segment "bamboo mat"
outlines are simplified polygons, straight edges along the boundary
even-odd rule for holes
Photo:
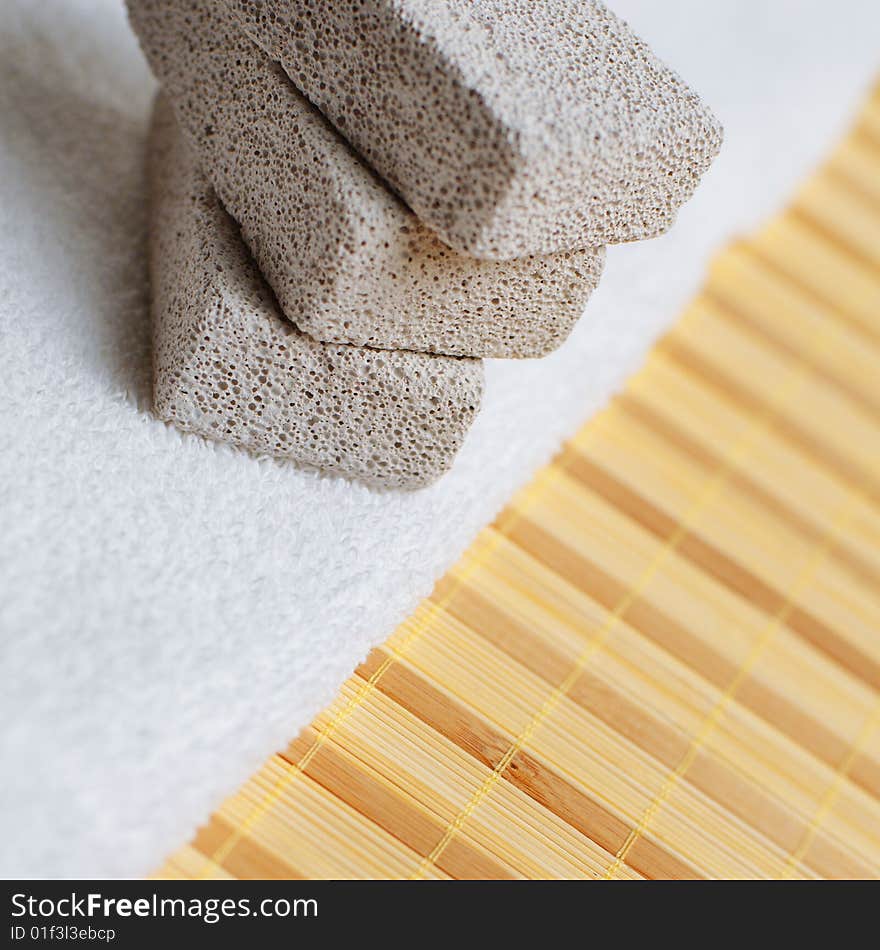
[[[798,194],[789,210],[715,259],[703,290],[611,408],[591,420],[479,538],[428,599],[344,684],[336,701],[284,751],[273,756],[158,873],[165,877],[308,878],[826,878],[880,877],[880,193],[880,87],[849,137]]]

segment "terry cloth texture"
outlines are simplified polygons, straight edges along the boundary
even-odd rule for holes
[[[727,145],[668,235],[655,241],[610,249],[603,282],[567,344],[542,362],[488,362],[485,404],[451,472],[425,492],[379,493],[337,478],[316,476],[180,432],[151,415],[144,148],[154,86],[118,0],[5,0],[0,31],[0,648],[4,682],[0,695],[0,873],[4,876],[134,876],[155,868],[216,805],[327,704],[370,647],[384,640],[506,501],[640,362],[646,349],[696,290],[711,253],[734,233],[751,229],[781,204],[842,131],[877,70],[880,7],[857,0],[839,0],[832,16],[819,0],[748,0],[708,4],[701,0],[618,0],[614,9],[701,90],[725,125]]]

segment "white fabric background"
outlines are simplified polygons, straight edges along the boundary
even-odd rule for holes
[[[328,701],[356,663],[404,617],[509,496],[618,385],[698,283],[707,258],[729,235],[752,226],[776,207],[842,129],[880,63],[880,5],[873,0],[712,0],[618,0],[613,5],[708,99],[727,126],[723,155],[669,236],[652,243],[610,250],[607,274],[572,341],[545,362],[490,364],[485,407],[453,472],[434,488],[415,495],[381,495],[179,434],[148,414],[149,355],[144,268],[142,147],[152,83],[125,22],[120,0],[0,0],[0,625],[2,629],[0,873],[6,876],[134,876],[154,867],[230,791]]]

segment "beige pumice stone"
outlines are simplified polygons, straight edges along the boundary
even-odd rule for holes
[[[604,261],[604,250],[582,250],[503,263],[476,260],[448,248],[386,187],[268,57],[242,33],[231,13],[217,0],[128,0],[131,21],[193,147],[228,212],[240,223],[243,236],[286,315],[315,339],[376,347],[482,357],[539,357],[565,341],[598,281]]]
[[[225,0],[247,33],[282,66],[300,88],[417,213],[451,246],[481,257],[499,259],[650,238],[667,229],[720,148],[721,126],[695,93],[622,21],[596,0]]]
[[[221,206],[180,131],[168,103],[160,97],[154,109],[150,166],[152,196],[150,255],[153,307],[155,410],[160,417],[187,431],[241,446],[257,454],[274,456],[358,479],[377,486],[414,488],[432,482],[450,466],[480,405],[483,383],[483,364],[477,360],[319,343],[300,331],[283,316],[252,261],[234,223]]]

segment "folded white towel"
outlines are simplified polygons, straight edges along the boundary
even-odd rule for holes
[[[696,286],[709,253],[730,233],[750,226],[780,202],[845,123],[877,64],[880,4],[841,0],[831,8],[815,0],[754,0],[707,4],[700,0],[619,0],[613,6],[703,93],[726,127],[726,148],[672,232],[660,241],[609,250],[607,273],[576,333],[563,349],[542,362],[489,364],[485,406],[452,473],[432,489],[416,494],[376,494],[346,481],[322,478],[178,433],[149,414],[149,357],[145,283],[143,145],[153,85],[116,0],[5,0],[0,33],[0,620],[4,679],[0,697],[0,875],[138,876],[186,839],[216,803],[313,716],[370,648],[391,631],[510,495],[585,417],[605,402]]]

